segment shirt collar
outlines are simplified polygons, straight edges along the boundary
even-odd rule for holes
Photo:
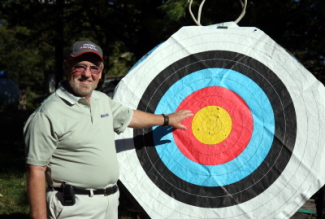
[[[77,103],[80,99],[85,98],[83,97],[75,96],[75,95],[68,91],[70,90],[66,89],[67,83],[67,81],[62,81],[59,83],[59,87],[56,91],[56,94],[63,99],[67,101],[71,104],[73,105]],[[95,92],[98,92],[94,90],[92,93],[91,98],[98,100],[99,99],[99,95]]]

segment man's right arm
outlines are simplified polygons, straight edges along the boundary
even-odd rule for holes
[[[47,219],[46,193],[46,181],[45,172],[47,167],[45,166],[40,166],[26,164],[26,171],[27,189],[29,202],[30,206],[30,210],[31,218],[34,219]]]

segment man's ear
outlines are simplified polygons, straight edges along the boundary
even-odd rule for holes
[[[102,62],[101,67],[101,71],[99,80],[100,79],[101,79],[103,75],[104,70],[104,66]]]

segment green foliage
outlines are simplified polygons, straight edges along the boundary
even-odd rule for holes
[[[34,98],[44,93],[45,87],[45,71],[50,69],[54,59],[53,55],[53,48],[49,42],[44,41],[38,44],[33,43],[28,40],[32,35],[32,31],[28,28],[23,26],[16,26],[9,28],[6,22],[0,29],[0,69],[7,71],[8,77],[17,83],[21,90],[25,90],[29,91],[27,97],[27,102],[30,107],[33,106],[32,102]]]
[[[168,0],[166,3],[160,6],[160,9],[166,11],[166,15],[169,19],[173,21],[177,21],[181,19],[181,18],[185,18],[187,13],[188,1],[186,0],[177,1],[173,0]]]
[[[136,61],[133,53],[128,52],[124,52],[128,50],[127,49],[125,45],[122,41],[116,41],[114,45],[112,46],[111,57],[110,55],[109,65],[106,71],[110,72],[109,73],[109,76],[124,76],[132,66],[135,62]]]
[[[26,38],[30,35],[30,31],[27,27],[17,26],[11,29],[7,29],[6,25],[0,28],[0,68],[7,71],[9,77],[16,82],[20,86],[25,86],[32,85],[35,81],[43,79],[43,75],[39,73],[41,62],[38,48],[31,44],[25,43],[23,39]]]

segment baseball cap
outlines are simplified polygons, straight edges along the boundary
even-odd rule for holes
[[[68,55],[69,56],[73,57],[77,57],[86,53],[93,53],[99,56],[103,62],[104,62],[102,49],[97,45],[94,43],[90,41],[76,41],[70,49]]]

